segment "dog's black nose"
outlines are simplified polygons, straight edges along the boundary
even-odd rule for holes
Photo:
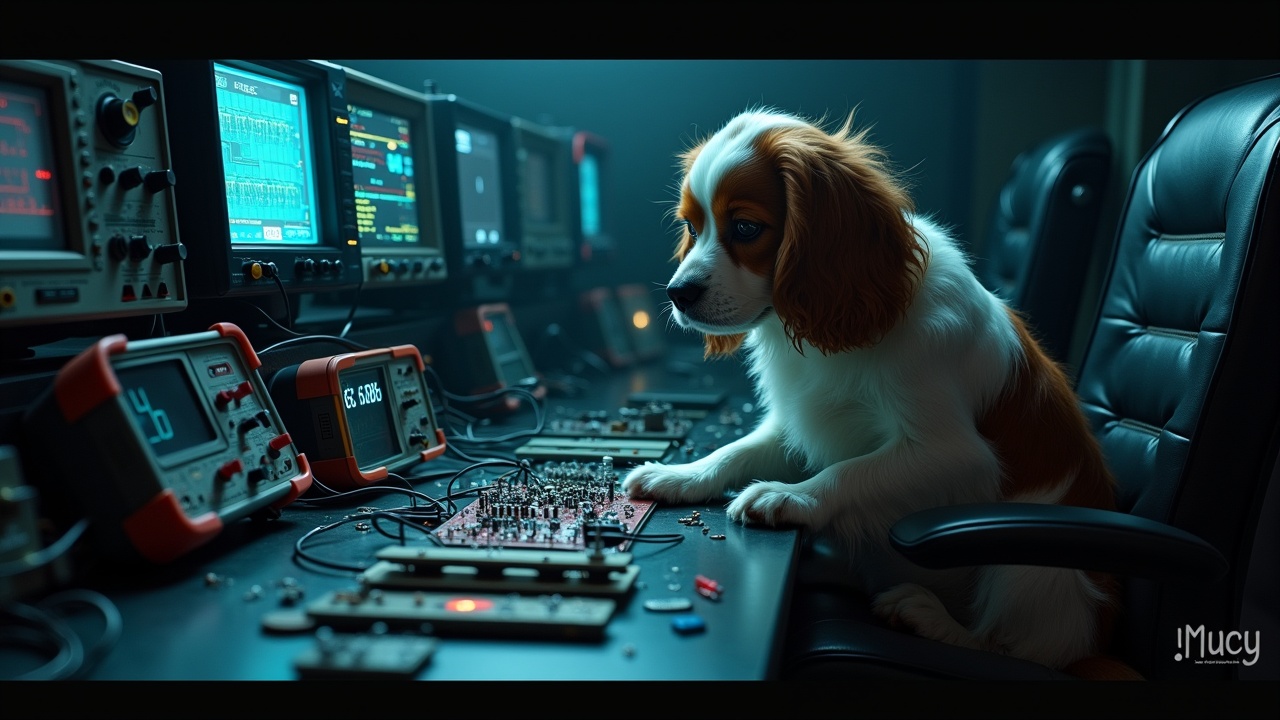
[[[668,285],[666,292],[676,308],[682,312],[686,311],[688,307],[692,306],[705,291],[705,286],[694,283],[685,283]]]

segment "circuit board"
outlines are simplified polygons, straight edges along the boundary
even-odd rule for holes
[[[604,411],[590,411],[577,413],[561,412],[549,420],[542,434],[546,436],[623,439],[681,440],[689,434],[695,422],[682,411],[674,410],[670,404],[650,403],[639,408],[623,407],[614,416]]]
[[[495,482],[479,489],[477,499],[459,511],[435,530],[436,537],[447,547],[492,547],[567,550],[581,550],[599,546],[623,551],[630,543],[621,536],[638,532],[654,507],[655,501],[629,498],[622,491],[610,457],[598,462],[548,462],[535,466],[529,475]]]

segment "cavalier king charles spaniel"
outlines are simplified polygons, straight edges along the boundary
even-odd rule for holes
[[[832,535],[849,552],[851,577],[872,597],[872,609],[884,622],[946,643],[1005,654],[1062,669],[1100,654],[1113,616],[1116,585],[1107,575],[1053,567],[998,566],[945,570],[919,569],[889,547],[888,532],[894,522],[918,509],[1002,500],[1114,508],[1114,482],[1067,377],[1038,345],[1020,315],[980,284],[966,255],[944,227],[918,212],[881,150],[848,120],[834,133],[799,115],[756,108],[739,115],[680,155],[682,175],[675,212],[681,234],[675,254],[678,266],[667,287],[672,315],[680,327],[703,333],[707,357],[731,355],[741,347],[764,415],[752,432],[689,464],[644,463],[627,474],[623,486],[630,496],[684,503],[733,497],[726,508],[730,520],[769,526],[796,525]]]

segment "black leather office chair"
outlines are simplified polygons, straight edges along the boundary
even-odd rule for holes
[[[1060,362],[1069,362],[1086,280],[1099,235],[1099,223],[1112,169],[1112,144],[1105,132],[1097,128],[1085,127],[1054,135],[1017,156],[993,208],[978,270],[983,284],[1023,312],[1048,353]]]
[[[1149,679],[1229,679],[1237,676],[1240,664],[1197,664],[1178,635],[1189,627],[1213,634],[1252,630],[1241,626],[1242,598],[1264,494],[1276,467],[1280,436],[1280,112],[1280,74],[1227,88],[1193,103],[1174,117],[1134,172],[1123,207],[1102,299],[1077,381],[1081,400],[1119,482],[1118,511],[1002,503],[932,509],[903,518],[891,529],[890,542],[908,559],[927,568],[986,564],[1036,564],[1114,572],[1124,585],[1124,604],[1112,654]],[[934,642],[883,627],[870,615],[868,600],[841,586],[838,574],[822,567],[822,546],[812,546],[800,564],[780,674],[784,678],[1069,679],[1068,675],[1036,664]],[[1274,573],[1272,564],[1253,572]]]

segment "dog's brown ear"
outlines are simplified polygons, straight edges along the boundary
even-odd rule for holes
[[[735,334],[731,335],[704,335],[704,359],[709,359],[730,356],[740,348],[745,338],[745,334]]]
[[[778,127],[762,144],[783,176],[788,210],[773,278],[773,300],[775,309],[795,347],[802,351],[802,341],[826,354],[873,345],[879,341],[907,311],[927,261],[919,236],[903,215],[915,207],[904,187],[891,175],[881,150],[866,141],[867,130],[852,132],[852,114],[838,132],[830,134],[813,125]]]

